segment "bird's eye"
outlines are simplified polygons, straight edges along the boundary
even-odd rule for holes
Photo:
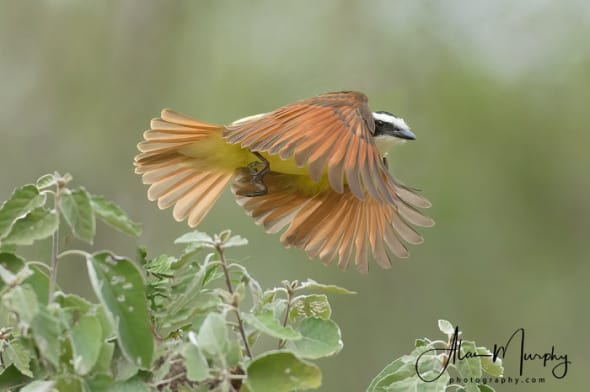
[[[384,124],[384,122],[380,120],[376,120],[376,125],[383,126]]]

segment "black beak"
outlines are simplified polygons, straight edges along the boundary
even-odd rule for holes
[[[402,139],[412,140],[416,140],[416,137],[414,133],[413,133],[408,129],[403,129],[395,128],[391,133],[391,135]]]

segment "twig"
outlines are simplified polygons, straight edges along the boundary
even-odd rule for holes
[[[60,200],[62,188],[66,185],[60,180],[57,181],[56,190],[54,194],[54,208],[58,223],[57,228],[52,235],[51,263],[49,282],[49,292],[48,296],[49,300],[49,304],[52,304],[54,300],[54,295],[56,286],[57,276],[57,266],[59,247],[59,231],[60,209]]]
[[[289,315],[292,301],[293,290],[291,286],[291,284],[286,284],[287,292],[287,305],[284,318],[282,324],[283,327],[286,327],[288,320]],[[286,343],[286,340],[282,339],[280,339],[278,345],[278,349],[280,349],[284,347]]]
[[[238,307],[236,303],[232,303],[235,313],[238,324],[238,328],[241,336],[243,340],[246,352],[246,353],[251,360],[253,357],[247,338],[244,328],[243,322],[239,313]],[[230,278],[229,273],[225,259],[222,246],[221,244],[216,244],[215,246],[220,258],[221,264],[224,274],[226,283],[229,293],[233,296],[234,292],[232,287]]]

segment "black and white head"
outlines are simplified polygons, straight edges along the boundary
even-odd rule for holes
[[[395,145],[404,143],[407,140],[415,140],[416,136],[411,131],[405,120],[391,113],[384,111],[372,112],[375,123],[374,140],[381,154],[385,156],[388,151]]]

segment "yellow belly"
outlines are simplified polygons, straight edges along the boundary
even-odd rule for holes
[[[309,170],[307,165],[301,166],[297,166],[293,157],[291,157],[287,160],[283,160],[279,155],[272,155],[263,152],[261,154],[264,158],[268,160],[272,171],[277,172],[288,174],[301,175],[309,175]]]
[[[205,166],[215,167],[230,170],[246,166],[250,163],[260,161],[248,148],[243,148],[237,144],[229,144],[222,138],[220,133],[215,132],[199,141],[195,143],[180,149],[181,154],[195,158],[201,164]],[[308,166],[297,166],[293,157],[284,160],[278,155],[272,155],[265,152],[260,153],[269,163],[271,171],[281,173],[294,175],[293,180],[299,188],[306,192],[312,193],[316,193],[330,187],[325,172],[320,182],[313,181],[309,175]]]

